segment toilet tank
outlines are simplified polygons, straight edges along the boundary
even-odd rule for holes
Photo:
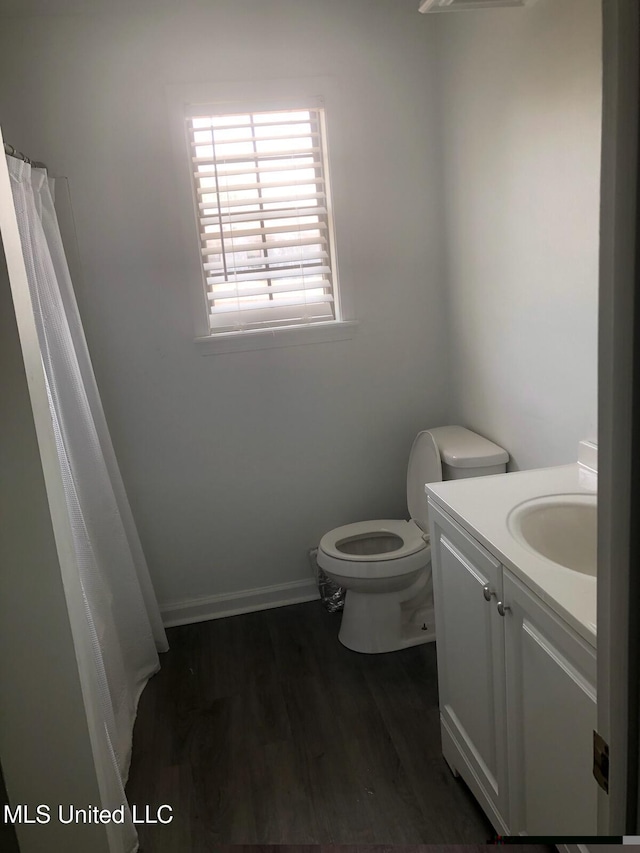
[[[503,448],[483,437],[465,428],[458,426],[445,426],[429,430],[437,445],[441,456],[443,480],[450,480],[505,473],[509,455]]]

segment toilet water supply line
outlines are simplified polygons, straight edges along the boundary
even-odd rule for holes
[[[318,590],[323,606],[330,612],[337,612],[342,610],[344,606],[345,590],[327,576],[323,569],[320,568],[317,561],[318,547],[310,549],[308,553],[309,561],[317,582]]]

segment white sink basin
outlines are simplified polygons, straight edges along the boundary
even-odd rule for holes
[[[532,499],[520,504],[510,512],[507,520],[508,528],[515,539],[531,551],[568,569],[595,577],[597,569],[597,501],[595,495],[573,494],[561,494]]]

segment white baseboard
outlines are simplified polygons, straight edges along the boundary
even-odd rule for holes
[[[165,627],[170,627],[215,619],[315,600],[320,598],[314,578],[236,592],[221,594],[208,597],[166,604],[160,607],[162,617]]]

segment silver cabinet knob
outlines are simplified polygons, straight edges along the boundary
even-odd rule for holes
[[[506,612],[511,610],[511,608],[507,605],[505,605],[502,601],[498,601],[497,604],[497,609],[500,615],[504,617]]]
[[[496,595],[491,589],[489,584],[487,584],[483,586],[483,594],[486,601],[488,602],[490,601],[492,597]]]

